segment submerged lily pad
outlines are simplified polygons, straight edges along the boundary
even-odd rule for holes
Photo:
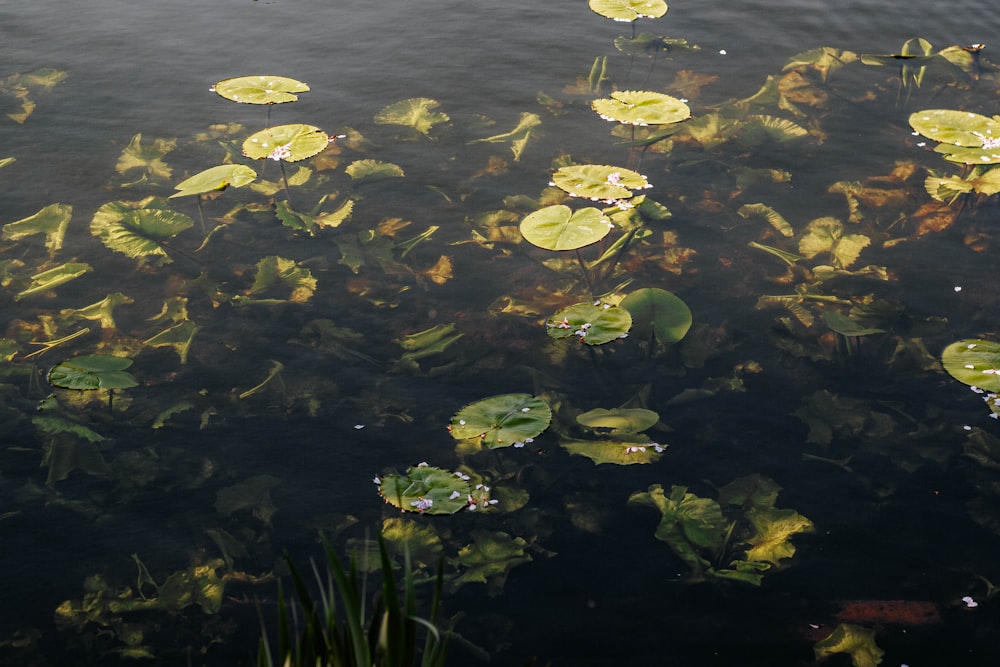
[[[595,99],[590,105],[605,120],[640,126],[673,124],[691,117],[691,111],[687,104],[677,98],[665,94],[647,91],[614,91],[609,98]]]
[[[525,239],[534,245],[549,250],[572,250],[584,247],[601,240],[609,233],[614,226],[606,216],[598,209],[590,207],[575,211],[564,205],[553,205],[538,210],[525,217],[520,226],[520,230]]]
[[[668,5],[662,0],[590,0],[589,5],[590,9],[599,15],[621,22],[632,22],[640,18],[660,18],[668,12]]]
[[[571,454],[583,456],[590,459],[596,464],[632,465],[652,463],[660,458],[665,449],[663,445],[649,441],[647,437],[635,440],[613,439],[586,440],[565,438],[560,441],[560,445]]]
[[[839,268],[848,268],[857,260],[862,250],[870,244],[870,239],[866,236],[859,234],[845,234],[843,222],[831,217],[823,217],[811,221],[808,225],[804,236],[800,239],[798,250],[805,258],[812,258],[822,253],[829,253],[834,267]]]
[[[513,446],[522,446],[536,437],[548,428],[552,415],[550,408],[543,400],[528,394],[506,394],[483,399],[464,407],[452,418],[449,429],[455,440],[478,439],[481,444],[491,449]]]
[[[619,408],[611,409],[597,408],[581,414],[576,417],[578,423],[591,429],[609,429],[613,432],[639,433],[659,423],[659,415],[654,411],[641,408]]]
[[[613,340],[626,337],[632,324],[632,317],[627,309],[604,304],[597,305],[585,302],[562,309],[549,318],[546,324],[548,336],[559,339],[577,335],[580,341],[592,345],[604,344]]]
[[[46,292],[77,278],[93,270],[89,264],[76,262],[69,262],[31,276],[32,281],[29,287],[16,295],[14,300],[19,301],[24,298]]]
[[[835,653],[846,653],[850,655],[853,667],[875,667],[881,663],[884,651],[875,644],[875,630],[852,624],[840,623],[829,636],[814,645],[815,659],[819,661]]]
[[[246,139],[243,144],[243,154],[253,159],[262,159],[269,158],[276,161],[296,162],[313,156],[325,149],[332,139],[318,127],[302,124],[289,124],[276,126],[259,131]]]
[[[224,98],[239,103],[268,105],[298,101],[297,93],[309,92],[310,88],[307,84],[287,77],[263,75],[252,75],[225,79],[216,84],[210,89]]]
[[[641,337],[652,335],[661,344],[676,343],[685,337],[693,321],[692,313],[684,301],[669,291],[658,288],[643,288],[631,293],[622,300],[620,306],[631,314],[633,333]]]
[[[404,511],[428,514],[453,514],[467,506],[470,490],[469,484],[458,474],[425,464],[421,464],[408,469],[405,475],[389,474],[376,479],[379,493],[386,502]]]
[[[198,195],[214,191],[222,191],[230,187],[241,187],[254,181],[257,177],[257,172],[251,168],[244,165],[229,164],[215,166],[202,171],[177,184],[174,188],[179,191],[169,198]]]
[[[435,125],[449,121],[450,117],[445,113],[432,111],[440,105],[436,100],[425,98],[412,98],[399,101],[389,105],[380,110],[374,117],[374,121],[379,124],[390,124],[408,126],[427,136]]]
[[[150,197],[138,202],[110,202],[103,205],[95,212],[90,225],[91,233],[101,239],[105,246],[132,258],[155,256],[169,257],[164,244],[175,236],[194,225],[194,221],[189,217],[172,209],[166,199],[158,197]]]
[[[962,164],[993,164],[1000,163],[1000,116],[988,117],[970,112],[946,109],[932,109],[914,112],[909,118],[910,125],[923,136],[942,143],[936,150],[945,154],[945,159]]]
[[[135,378],[124,370],[132,365],[132,361],[126,358],[110,355],[97,354],[78,357],[58,364],[49,371],[47,378],[50,384],[63,388],[83,390],[131,388],[137,386]]]
[[[495,143],[511,141],[511,148],[515,162],[519,161],[523,153],[525,146],[536,128],[541,125],[541,119],[537,114],[526,112],[522,114],[518,124],[514,129],[509,132],[471,141],[468,144],[472,144],[486,142]]]
[[[553,176],[553,184],[573,196],[588,198],[594,200],[614,200],[627,199],[633,196],[632,190],[638,190],[651,187],[645,176],[631,170],[609,165],[576,165],[558,169]]]
[[[976,339],[954,341],[943,350],[941,359],[945,370],[960,382],[992,392],[1000,392],[1000,343]]]
[[[67,228],[72,216],[73,205],[57,204],[47,206],[30,216],[3,226],[2,236],[3,240],[18,240],[25,237],[41,233],[46,235],[45,245],[52,255],[61,248]]]

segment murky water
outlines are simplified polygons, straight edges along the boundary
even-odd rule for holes
[[[503,533],[531,560],[449,590],[444,611],[454,622],[453,664],[526,664],[812,665],[814,645],[844,622],[872,630],[888,664],[993,664],[998,541],[996,423],[975,395],[936,366],[941,349],[955,339],[997,336],[993,289],[997,203],[985,197],[939,225],[926,209],[925,169],[959,173],[912,137],[907,118],[915,109],[965,107],[989,117],[1000,112],[991,64],[980,79],[932,68],[918,86],[900,89],[899,66],[848,65],[797,83],[782,71],[791,56],[823,47],[889,55],[917,35],[939,48],[985,42],[985,63],[1000,21],[976,3],[676,3],[664,18],[637,27],[702,47],[629,59],[614,47],[631,26],[599,17],[582,2],[264,2],[47,2],[0,4],[0,79],[5,113],[19,109],[11,76],[50,67],[67,74],[52,90],[30,89],[34,110],[23,124],[0,119],[0,188],[0,225],[20,220],[55,202],[74,206],[61,250],[49,254],[42,235],[2,241],[3,317],[12,352],[2,376],[3,452],[0,456],[1,649],[12,664],[113,664],[127,659],[127,637],[163,664],[250,664],[259,634],[253,599],[274,616],[272,574],[286,549],[300,559],[318,555],[317,530],[333,535],[341,550],[397,517],[441,539],[452,577],[472,570],[459,549]],[[285,198],[276,162],[247,160],[275,190],[231,189],[203,202],[210,236],[205,244],[194,196],[170,201],[195,224],[165,245],[173,263],[139,262],[104,246],[89,231],[92,216],[105,203],[169,195],[180,180],[218,162],[269,119],[272,124],[307,123],[346,137],[339,151],[300,163],[317,170],[291,193],[300,212],[355,201],[349,220],[311,235],[282,224],[267,204]],[[776,505],[812,522],[759,585],[698,577],[655,532],[660,513],[625,502],[656,484],[716,500],[731,481],[752,474],[781,486]],[[582,279],[575,261],[522,243],[515,226],[541,199],[554,170],[571,162],[639,167],[654,186],[645,193],[672,211],[672,219],[644,223],[652,233]],[[631,150],[588,105],[614,88],[657,90],[688,99],[694,117],[765,114],[799,125],[809,136],[786,142],[726,138]],[[638,336],[595,347],[546,337],[545,318],[574,302],[649,287],[670,290],[691,308],[694,325],[682,342],[658,351]],[[382,504],[371,479],[422,462],[450,470],[463,463],[506,492],[493,514],[420,515]],[[541,395],[556,414],[552,426],[526,447],[463,454],[445,429],[460,407],[505,392]],[[651,465],[597,465],[563,448],[583,411],[624,406],[655,410],[661,421],[647,436],[670,447]],[[99,352],[130,357],[139,386],[116,393],[113,409],[59,392],[59,409],[40,403],[51,390],[43,374],[59,361]],[[226,583],[220,611],[112,613],[93,593],[162,599],[168,594],[136,575],[135,554],[160,586],[173,574],[208,563]],[[819,260],[788,263],[749,242],[797,253],[808,222],[823,215],[846,221],[838,233],[868,239],[850,270],[884,266],[885,272],[815,280]],[[208,90],[223,78],[260,73],[292,77],[312,87],[298,102],[271,108],[233,104]],[[424,137],[372,121],[387,104],[417,97],[435,100],[450,118]],[[164,157],[169,177],[115,170],[134,135],[178,142]],[[44,295],[19,298],[33,274],[70,261],[89,263],[93,271]],[[285,257],[316,282],[306,298],[282,281],[258,288],[264,257]],[[838,338],[822,321],[824,310],[872,320],[884,332]],[[150,345],[168,325],[184,320],[199,326],[182,363],[178,347]],[[542,121],[517,155],[509,142],[469,143],[513,129],[526,112]],[[394,163],[405,178],[354,180],[344,170],[362,158]],[[133,300],[114,309],[115,326],[71,313],[119,291]],[[462,337],[439,348],[407,348],[407,336],[448,324]],[[790,221],[793,237],[739,209],[760,202]],[[755,95],[772,75],[785,95],[742,106],[730,103]],[[799,309],[758,308],[762,295],[800,296]],[[750,515],[725,506],[737,536],[753,535]],[[82,335],[32,359],[38,345],[86,329]],[[607,56],[607,80],[588,90],[592,66]],[[38,416],[54,416],[75,435],[46,431]],[[733,565],[702,550],[716,570]],[[402,241],[430,234],[403,255]]]

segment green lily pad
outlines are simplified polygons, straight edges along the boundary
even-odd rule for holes
[[[553,176],[553,184],[573,196],[587,198],[595,201],[628,199],[634,195],[632,191],[652,187],[644,176],[634,171],[609,165],[576,165],[560,168]]]
[[[688,306],[678,297],[669,291],[657,288],[643,288],[631,293],[622,300],[620,307],[628,311],[632,318],[632,329],[634,334],[644,338],[651,334],[661,344],[675,343],[683,339],[693,322],[693,316]]]
[[[988,117],[971,112],[946,109],[931,109],[914,112],[909,118],[910,125],[920,134],[942,144],[935,150],[946,154],[944,159],[964,164],[993,164],[1000,163],[1000,116]]]
[[[422,463],[408,469],[405,475],[389,474],[375,478],[379,493],[386,502],[404,511],[428,514],[453,514],[464,508],[468,503],[470,492],[469,484],[461,475]]]
[[[529,544],[521,537],[513,537],[507,533],[482,530],[474,530],[471,534],[473,542],[461,548],[456,558],[449,560],[460,572],[448,582],[448,587],[451,592],[466,583],[486,583],[490,597],[501,593],[510,568],[532,561],[531,555],[526,552]]]
[[[553,205],[538,210],[525,217],[520,226],[521,235],[532,244],[548,250],[572,250],[584,247],[601,240],[615,227],[606,216],[598,209],[590,207],[575,211],[564,205]]]
[[[106,296],[104,299],[79,309],[65,309],[60,312],[60,317],[71,322],[82,319],[100,322],[101,329],[117,329],[113,314],[114,309],[120,305],[132,304],[135,300],[120,292],[116,292]]]
[[[152,347],[171,347],[178,353],[181,364],[185,364],[194,337],[200,328],[195,322],[186,319],[143,341],[143,344]]]
[[[541,119],[537,114],[526,112],[522,114],[518,124],[514,129],[509,132],[500,134],[485,138],[473,140],[467,143],[471,144],[487,142],[490,143],[511,142],[511,148],[515,162],[519,161],[521,156],[528,141],[536,128],[541,125]]]
[[[529,442],[546,430],[551,422],[552,414],[548,405],[542,400],[527,394],[506,394],[483,399],[466,406],[453,416],[449,429],[455,440],[476,439],[483,445],[491,449],[513,446],[520,447]]]
[[[812,258],[822,253],[830,253],[834,268],[847,268],[857,260],[862,250],[871,243],[869,237],[859,234],[845,234],[843,222],[831,217],[823,217],[811,221],[806,228],[805,235],[800,239],[798,250],[806,258]]]
[[[691,111],[687,104],[675,97],[650,91],[614,91],[609,98],[595,99],[590,105],[604,120],[639,126],[674,124],[691,117]]]
[[[78,357],[58,364],[49,371],[47,378],[50,384],[63,388],[83,390],[131,388],[137,386],[135,378],[124,370],[132,365],[132,360],[122,357],[98,354]]]
[[[179,191],[169,198],[198,195],[215,191],[223,191],[230,187],[241,187],[254,181],[257,177],[257,172],[251,168],[244,165],[228,164],[209,168],[179,183],[174,188]]]
[[[819,661],[835,653],[846,653],[850,655],[853,667],[875,667],[881,663],[884,651],[875,644],[875,631],[857,625],[840,623],[829,636],[814,645],[815,659]]]
[[[660,18],[668,12],[668,5],[662,0],[590,0],[589,5],[590,9],[600,15],[621,22],[632,22],[640,18]]]
[[[791,536],[805,532],[812,532],[814,528],[812,521],[793,510],[770,507],[765,509],[753,509],[747,512],[747,517],[756,532],[747,542],[750,546],[746,555],[747,560],[766,562],[779,566],[782,559],[790,558],[795,554],[796,548],[790,541]]]
[[[550,317],[546,323],[548,336],[559,339],[577,335],[580,341],[592,345],[604,344],[613,340],[626,337],[632,324],[632,317],[627,309],[606,304],[597,305],[584,302],[562,309]]]
[[[665,450],[665,446],[652,442],[647,438],[641,438],[634,440],[614,439],[585,440],[564,438],[559,444],[571,454],[583,456],[592,460],[596,465],[605,464],[623,465],[646,464],[651,463],[659,459]]]
[[[177,144],[177,139],[154,138],[148,145],[143,145],[141,133],[137,133],[123,151],[116,164],[116,170],[121,174],[134,169],[142,169],[145,173],[143,178],[149,177],[163,179],[170,179],[173,170],[163,161],[163,157],[174,150]]]
[[[942,363],[946,371],[961,382],[991,392],[1000,393],[1000,343],[976,339],[954,341],[942,351]]]
[[[256,75],[225,79],[219,82],[210,89],[226,99],[240,103],[253,104],[263,104],[268,105],[298,101],[297,93],[309,92],[310,88],[305,83],[289,78],[278,76]]]
[[[257,265],[257,271],[254,282],[249,291],[249,295],[254,296],[266,293],[276,286],[290,287],[291,292],[287,298],[279,300],[297,303],[303,303],[309,301],[315,292],[317,282],[308,268],[299,267],[294,260],[277,256],[269,256],[260,260]]]
[[[67,228],[72,216],[73,205],[57,204],[47,206],[30,216],[3,226],[2,236],[3,240],[18,240],[25,237],[41,233],[46,237],[45,244],[51,255],[61,249]]]
[[[638,433],[652,427],[658,423],[660,418],[658,414],[654,411],[641,408],[617,408],[611,409],[597,408],[581,414],[576,417],[578,423],[591,429],[609,429],[613,432]]]
[[[449,121],[450,117],[445,113],[432,111],[440,105],[436,100],[425,98],[412,98],[399,101],[389,105],[380,110],[374,117],[374,121],[379,124],[391,124],[411,127],[427,137],[434,126]]]
[[[389,178],[401,178],[405,176],[403,169],[396,164],[370,159],[366,159],[353,162],[344,170],[353,180],[379,180]]]
[[[885,333],[885,329],[863,327],[853,320],[834,311],[824,311],[823,315],[828,327],[835,332],[844,336],[853,337],[864,336],[877,333]]]
[[[244,155],[253,159],[262,159],[269,158],[276,161],[296,162],[313,156],[325,149],[332,139],[318,127],[302,124],[289,124],[271,127],[253,134],[244,141],[242,149]]]
[[[105,246],[132,258],[155,256],[169,257],[164,243],[194,225],[194,221],[189,217],[172,209],[166,199],[158,197],[150,197],[138,202],[110,202],[103,205],[95,212],[90,225],[91,233],[101,239]]]
[[[19,301],[24,298],[46,292],[77,278],[93,270],[89,264],[83,263],[69,262],[31,276],[32,281],[29,287],[16,295],[14,300]]]

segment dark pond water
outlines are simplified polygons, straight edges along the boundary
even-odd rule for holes
[[[252,664],[260,631],[254,599],[271,620],[284,551],[300,562],[318,555],[320,530],[345,554],[376,531],[414,531],[427,564],[443,549],[449,583],[443,611],[456,633],[450,664],[551,665],[810,665],[816,645],[842,624],[888,665],[997,665],[1000,433],[986,405],[938,363],[944,346],[965,338],[996,339],[996,197],[963,196],[949,206],[927,195],[926,176],[969,176],[910,133],[909,114],[934,107],[1000,115],[1000,79],[990,48],[1000,20],[977,2],[724,2],[673,4],[664,19],[638,21],[637,30],[700,46],[623,54],[632,26],[600,17],[579,0],[538,3],[246,1],[134,3],[134,1],[0,3],[0,161],[0,185],[2,342],[0,492],[0,663],[25,665],[146,663],[208,665]],[[576,253],[534,248],[517,231],[523,217],[548,204],[589,205],[548,186],[555,170],[573,163],[636,169],[653,185],[642,192],[673,215],[615,213],[616,229],[579,256],[593,263],[621,237],[632,241],[582,276]],[[643,329],[600,346],[549,337],[545,320],[564,307],[601,298],[610,305],[646,287],[670,291],[691,309],[691,327],[680,341],[655,345]],[[203,198],[204,230],[196,196],[169,200],[191,228],[132,240],[168,253],[137,258],[91,233],[92,218],[107,204],[170,196],[181,180],[227,160],[257,169],[256,183]],[[459,467],[495,488],[493,509],[432,516],[383,504],[372,482],[423,462],[450,471]],[[537,395],[552,409],[552,424],[524,447],[476,451],[447,433],[462,406],[510,393]],[[605,122],[589,106],[615,90],[649,90],[685,99],[693,116],[675,136],[634,148],[651,130]],[[242,141],[267,125],[305,123],[345,137],[315,157],[284,166],[309,179],[284,191],[280,164],[240,156]],[[57,363],[91,353],[127,357],[137,386],[114,392],[54,390],[45,376]],[[235,104],[209,91],[220,79],[253,74],[288,76],[311,86],[297,102],[271,107]],[[634,439],[583,428],[578,414],[622,407],[652,410],[660,420]],[[864,65],[857,54],[894,54],[916,36],[940,50],[986,42],[960,69],[942,57]],[[426,132],[373,120],[388,105],[415,98],[433,100],[447,117]],[[629,498],[655,486],[691,493],[673,523]],[[68,225],[22,235],[25,220],[52,204],[71,206]],[[83,277],[31,293],[40,273],[71,263],[90,265]],[[296,211],[329,213],[353,201],[349,217],[314,228],[282,208],[290,193]],[[573,440],[604,442],[621,466],[570,454]],[[397,165],[403,177],[353,178],[361,159]],[[538,119],[524,143],[475,141],[515,130],[527,113]],[[878,331],[839,336],[823,314]],[[758,485],[757,505],[733,500],[738,479]],[[755,566],[759,585],[724,577]],[[124,301],[112,309],[86,308],[109,297]],[[482,571],[468,553],[478,550],[491,560]],[[816,58],[826,46],[842,66]]]

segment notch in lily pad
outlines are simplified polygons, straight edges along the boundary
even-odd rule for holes
[[[605,120],[636,126],[667,125],[683,121],[691,117],[690,107],[681,100],[665,94],[648,91],[615,91],[607,98],[596,99],[591,104],[594,111]]]
[[[1000,163],[1000,116],[989,117],[971,112],[947,109],[932,109],[914,112],[909,118],[910,126],[922,136],[941,143],[934,150],[943,154],[946,160],[962,164],[975,165],[995,164]]]
[[[548,250],[561,251],[578,249],[596,243],[605,237],[614,227],[609,218],[598,209],[590,207],[575,211],[564,205],[551,205],[538,210],[526,216],[519,226],[522,236],[535,246]]]
[[[455,473],[422,463],[408,469],[405,475],[389,474],[375,478],[379,493],[385,501],[405,512],[414,512],[424,514],[453,514],[466,507],[469,502],[471,489],[468,483],[468,477],[460,473]]]
[[[477,440],[479,444],[492,449],[510,447],[519,448],[530,442],[548,428],[552,417],[551,409],[543,400],[529,394],[515,393],[490,397],[467,405],[454,415],[449,426],[449,431],[456,440]]]
[[[652,187],[644,176],[632,170],[609,165],[574,165],[561,168],[554,173],[552,184],[575,197],[587,198],[596,201],[604,201],[609,204],[628,199],[634,195],[633,191]]]
[[[578,303],[558,311],[547,320],[546,325],[547,332],[550,337],[560,339],[575,336],[582,342],[591,345],[600,345],[617,339],[626,338],[634,320],[627,309],[599,302],[593,303]]]

